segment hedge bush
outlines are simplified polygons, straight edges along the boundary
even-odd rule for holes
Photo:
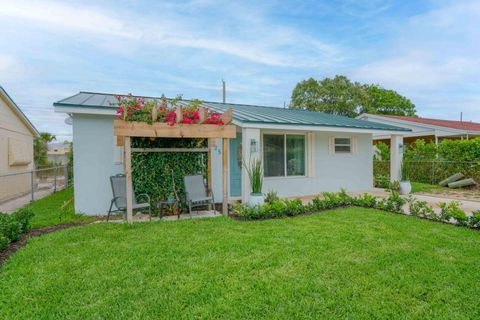
[[[34,214],[29,208],[23,208],[12,214],[0,213],[0,250],[2,250],[8,246],[11,242],[15,242],[19,240],[21,234],[29,231],[30,227],[30,221]]]
[[[405,214],[403,207],[407,202],[409,209],[411,215],[430,220],[451,223],[472,228],[480,228],[480,211],[474,211],[471,216],[467,216],[465,212],[459,208],[459,203],[455,201],[448,203],[440,203],[441,211],[437,214],[432,207],[425,202],[416,200],[412,197],[405,199],[399,196],[398,192],[392,191],[390,196],[386,198],[376,197],[367,193],[357,196],[351,196],[346,193],[344,189],[336,193],[322,192],[322,197],[318,196],[314,198],[307,204],[303,204],[300,199],[288,200],[290,199],[276,199],[263,205],[259,205],[252,207],[238,203],[233,206],[233,212],[239,217],[246,220],[257,220],[286,217],[319,212],[322,211],[341,207],[354,206],[368,208],[373,208],[396,213]]]
[[[175,197],[175,193],[173,187],[175,185],[176,192],[181,202],[184,207],[184,188],[183,177],[187,175],[202,174],[206,177],[207,171],[207,153],[188,152],[162,153],[153,152],[151,153],[144,153],[136,152],[132,154],[132,166],[133,188],[137,194],[144,193],[148,194],[152,200],[152,205],[169,197]],[[164,138],[160,139],[140,138],[134,138],[132,141],[132,147],[137,148],[202,148],[207,147],[207,139],[172,139]],[[173,181],[172,178],[172,170],[173,172]]]
[[[437,145],[434,143],[428,143],[421,139],[417,140],[405,148],[404,157],[404,164],[409,174],[410,181],[435,184],[459,171],[468,177],[480,181],[480,138],[467,140],[443,140]],[[377,144],[377,148],[381,149],[382,157],[382,161],[377,161],[380,159],[374,158],[374,173],[376,185],[382,188],[382,182],[389,180],[389,171],[390,165],[389,161],[386,157],[388,145],[383,144]]]

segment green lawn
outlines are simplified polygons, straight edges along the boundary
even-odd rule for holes
[[[441,189],[444,188],[438,185],[434,185],[425,183],[415,182],[411,182],[412,188],[412,193],[421,192],[425,192],[437,189]]]
[[[31,208],[35,214],[31,222],[33,229],[67,223],[82,221],[93,221],[94,218],[79,214],[75,214],[74,210],[73,195],[73,188],[67,188],[40,199],[31,204],[27,205],[27,207]]]
[[[131,226],[125,224],[101,223],[65,230],[29,240],[29,244],[16,253],[0,271],[0,319],[76,319],[221,318],[231,319],[242,318],[348,318],[352,319],[457,318],[480,318],[480,284],[480,233],[467,229],[369,209],[350,208],[330,211],[308,216],[255,222],[240,222],[225,217],[191,221],[138,223]]]

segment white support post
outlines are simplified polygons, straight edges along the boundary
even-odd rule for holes
[[[392,182],[401,180],[401,170],[403,158],[403,135],[391,135],[390,153],[391,157],[390,170],[390,181]]]
[[[261,133],[260,129],[252,128],[243,128],[242,133],[242,159],[243,163],[241,171],[242,175],[242,203],[246,203],[249,201],[251,190],[250,183],[247,172],[244,166],[249,164],[253,160],[262,158],[261,143]]]

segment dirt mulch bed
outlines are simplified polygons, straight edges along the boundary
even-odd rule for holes
[[[35,237],[61,230],[84,225],[88,224],[90,222],[74,222],[76,223],[62,224],[31,230],[27,233],[21,235],[19,241],[11,243],[7,248],[0,252],[0,267],[2,267],[5,262],[19,249],[27,244],[27,238]]]

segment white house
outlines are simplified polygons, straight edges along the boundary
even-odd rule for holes
[[[229,151],[229,194],[232,199],[248,200],[250,189],[247,172],[242,166],[240,156],[244,159],[261,158],[264,165],[264,192],[275,189],[281,197],[289,197],[313,195],[325,191],[338,191],[341,187],[351,191],[371,190],[373,184],[372,135],[376,133],[392,136],[392,143],[398,147],[392,149],[392,180],[398,180],[400,168],[403,135],[408,129],[350,118],[322,113],[271,107],[211,102],[203,102],[202,106],[218,112],[223,112],[230,108],[233,108],[233,123],[237,128],[237,138],[230,140]],[[55,111],[69,114],[73,121],[74,181],[76,211],[88,214],[104,214],[108,209],[112,195],[109,183],[109,176],[123,172],[122,155],[121,147],[117,147],[113,131],[113,123],[116,116],[115,96],[111,94],[81,92],[75,95],[54,103]],[[216,201],[222,201],[222,143],[219,138],[215,150],[212,154],[212,187]],[[144,99],[160,99],[150,97]]]

